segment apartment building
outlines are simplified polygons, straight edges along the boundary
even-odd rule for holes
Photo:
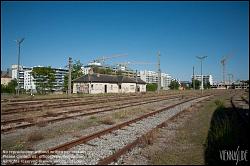
[[[211,84],[209,85],[213,85],[213,79],[212,75],[203,75],[203,82],[204,84],[209,83]],[[196,75],[192,76],[191,82],[193,80],[193,76],[195,80],[197,80],[201,81],[201,75]]]
[[[157,72],[144,70],[145,71],[140,71],[139,74],[140,79],[141,79],[147,83],[156,83],[157,85],[158,81],[158,74]],[[168,90],[172,79],[170,75],[166,73],[161,73],[161,86],[164,90]]]
[[[35,80],[31,74],[33,68],[36,67],[42,67],[44,66],[39,66],[29,67],[21,66],[20,64],[19,69],[19,81],[20,89],[31,90],[35,92],[36,90]],[[67,69],[57,68],[53,68],[51,69],[55,71],[55,80],[53,83],[54,85],[52,89],[54,91],[62,91],[64,82],[64,77],[68,72],[68,70]],[[17,80],[17,66],[19,65],[12,65],[12,79],[16,78]]]

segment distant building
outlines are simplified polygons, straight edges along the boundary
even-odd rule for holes
[[[147,83],[154,83],[158,84],[158,74],[157,72],[144,70],[145,71],[140,71],[139,74],[140,78]],[[168,90],[172,79],[170,75],[165,73],[161,73],[161,86],[164,90]]]
[[[9,81],[10,83],[12,79],[10,72],[8,70],[6,71],[1,71],[1,84],[6,85],[8,85]]]
[[[145,82],[138,78],[136,79],[125,76],[106,75],[104,74],[88,74],[73,80],[73,93],[87,93],[91,94],[106,93],[129,93],[142,92],[146,92],[146,82]]]
[[[19,83],[20,89],[31,90],[35,92],[36,90],[35,80],[31,74],[33,68],[36,67],[42,67],[44,66],[39,66],[29,67],[21,66],[20,64],[19,69]],[[67,69],[57,68],[53,68],[51,69],[55,71],[55,81],[53,82],[53,86],[52,90],[55,91],[62,91],[63,89],[64,80],[64,76],[68,73],[68,70]],[[12,65],[12,79],[16,78],[17,80],[17,66],[19,65]]]
[[[205,84],[210,83],[208,84],[213,85],[213,79],[212,75],[203,75],[203,84]],[[201,75],[194,75],[194,79],[197,80],[201,81]],[[193,79],[193,75],[191,80],[192,82]]]
[[[191,88],[191,82],[187,81],[180,81],[181,86],[183,90]]]

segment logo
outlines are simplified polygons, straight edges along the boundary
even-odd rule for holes
[[[221,150],[220,153],[220,159],[224,161],[236,161],[236,165],[239,163],[237,162],[244,161],[248,161],[247,158],[247,156],[248,150],[240,150],[239,152],[239,146],[238,146],[236,151],[232,150]]]

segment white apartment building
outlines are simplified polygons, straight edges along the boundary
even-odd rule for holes
[[[32,68],[19,65],[19,83],[20,89],[25,89],[24,84],[25,80],[25,76],[24,72],[27,71],[31,70]],[[12,79],[17,79],[17,71],[18,65],[13,65],[11,66],[12,72]],[[27,77],[27,74],[26,75]],[[27,81],[27,78],[26,79]]]
[[[204,84],[209,83],[211,84],[209,85],[213,85],[213,79],[212,75],[203,75],[203,82]],[[197,80],[201,81],[201,75],[194,75],[194,79]],[[191,80],[192,82],[193,79],[193,75]]]
[[[145,71],[140,71],[139,73],[139,77],[144,81],[147,83],[158,83],[158,74],[157,72],[144,70]],[[161,73],[161,86],[164,90],[168,90],[169,88],[169,86],[171,82],[171,76],[169,74],[165,73]]]
[[[31,70],[28,70],[24,71],[24,89],[26,90],[30,90],[35,91],[36,89],[35,82],[33,77],[31,73],[33,71]]]
[[[31,74],[33,67],[25,67],[20,65],[19,68],[19,81],[20,89],[22,89],[36,91],[36,89],[35,80]],[[55,79],[54,86],[52,90],[57,91],[61,91],[63,88],[64,81],[64,77],[68,72],[68,70],[60,68],[52,68],[55,72]],[[12,65],[12,79],[16,78],[17,80],[17,66],[19,65]],[[33,66],[36,67],[43,67],[41,66]]]

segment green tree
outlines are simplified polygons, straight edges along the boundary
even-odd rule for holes
[[[1,84],[1,93],[15,93],[15,89],[17,86],[17,81],[18,80],[14,79],[12,80],[6,85]]]
[[[204,84],[204,89],[210,89],[211,87],[210,83],[208,82]]]
[[[38,93],[40,93],[44,94],[47,90],[52,91],[53,85],[54,80],[55,82],[55,72],[50,66],[48,67],[34,67],[31,73],[35,80],[35,82],[36,88]]]
[[[108,68],[107,70],[106,68],[106,74],[112,74],[112,69]]]
[[[179,85],[178,81],[174,80],[172,80],[169,86],[169,88],[173,90],[173,89],[178,90],[180,85]]]
[[[117,73],[117,75],[122,75],[122,71],[120,70],[118,70]]]
[[[195,85],[195,89],[200,89],[201,83],[201,81],[197,80],[193,80],[192,81],[191,87],[193,88],[193,81],[194,81]]]
[[[83,65],[80,61],[81,60],[77,60],[73,65],[71,71],[71,79],[72,81],[77,78],[83,76],[83,74],[81,68]],[[68,88],[68,75],[67,73],[64,77],[64,90],[67,90]],[[71,84],[71,89],[73,89],[73,84]]]
[[[158,86],[156,83],[150,83],[146,85],[146,90],[149,91],[156,91]]]

